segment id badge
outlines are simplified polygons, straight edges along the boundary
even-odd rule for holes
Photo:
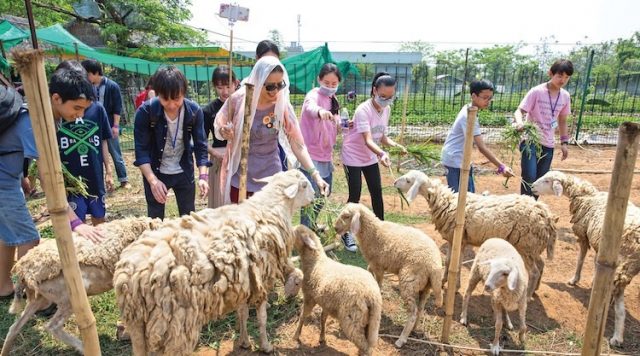
[[[551,126],[554,130],[555,129],[558,127],[558,123],[557,120],[553,120],[551,124]]]

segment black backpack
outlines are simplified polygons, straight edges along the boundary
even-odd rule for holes
[[[22,98],[19,93],[17,93],[15,89],[6,87],[0,85],[0,136],[15,123],[21,111],[22,105],[23,103]]]

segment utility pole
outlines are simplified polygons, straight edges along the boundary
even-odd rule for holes
[[[301,37],[300,33],[301,29],[301,16],[299,13],[297,16],[298,30],[297,35],[297,41],[298,47],[301,47]]]

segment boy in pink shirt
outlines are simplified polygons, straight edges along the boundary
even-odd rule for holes
[[[520,144],[522,178],[524,183],[521,187],[521,194],[537,197],[531,191],[530,185],[550,170],[555,144],[555,129],[559,129],[562,155],[561,160],[565,160],[568,155],[567,145],[569,141],[567,119],[571,112],[570,103],[570,93],[563,88],[568,82],[574,71],[572,61],[561,59],[555,61],[548,72],[550,80],[531,89],[524,98],[514,114],[515,118],[514,127],[522,129],[524,119],[532,122],[537,126],[541,140],[542,150],[539,160],[535,147],[525,140]],[[531,154],[523,152],[528,145]]]

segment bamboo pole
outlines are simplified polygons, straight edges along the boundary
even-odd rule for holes
[[[406,128],[406,118],[408,102],[408,99],[410,83],[406,83],[405,88],[403,95],[404,95],[403,102],[403,110],[401,122],[401,128],[398,140],[398,143],[404,146],[404,136]],[[398,155],[397,164],[396,168],[397,172],[400,172],[401,163],[402,159],[402,155]]]
[[[640,124],[625,122],[620,126],[616,154],[607,202],[607,206],[602,231],[602,237],[596,260],[596,272],[591,294],[584,340],[582,351],[582,355],[599,355],[602,344],[601,340],[604,332],[608,311],[615,271],[617,266],[617,261],[626,214],[640,138]]]
[[[474,106],[469,106],[467,110],[467,117],[464,148],[463,153],[463,161],[460,170],[458,199],[455,220],[454,238],[449,247],[451,250],[451,257],[448,272],[446,295],[445,316],[442,333],[441,342],[448,343],[450,330],[454,309],[455,297],[459,275],[460,263],[461,243],[465,222],[466,200],[470,168],[471,156],[473,140],[473,128],[475,124],[478,108]]]
[[[233,83],[233,63],[232,59],[233,43],[233,24],[234,23],[230,22],[230,37],[229,58],[229,77],[228,90],[231,90]],[[228,105],[228,116],[229,120],[232,120],[233,116],[233,105]],[[229,97],[231,93],[232,92],[230,92]]]
[[[242,132],[240,165],[239,170],[239,192],[238,201],[239,203],[246,199],[247,189],[247,180],[248,158],[250,135],[250,129],[252,124],[253,118],[251,115],[251,106],[254,90],[253,84],[245,83],[245,95],[244,120]]]
[[[42,50],[26,50],[20,52],[16,51],[12,53],[17,67],[21,75],[29,105],[29,109],[36,143],[39,155],[38,164],[40,174],[49,212],[54,230],[64,278],[69,292],[72,309],[76,317],[76,321],[82,337],[85,355],[101,355],[95,319],[92,313],[82,280],[67,214],[68,205],[65,190],[53,116],[44,66]]]

